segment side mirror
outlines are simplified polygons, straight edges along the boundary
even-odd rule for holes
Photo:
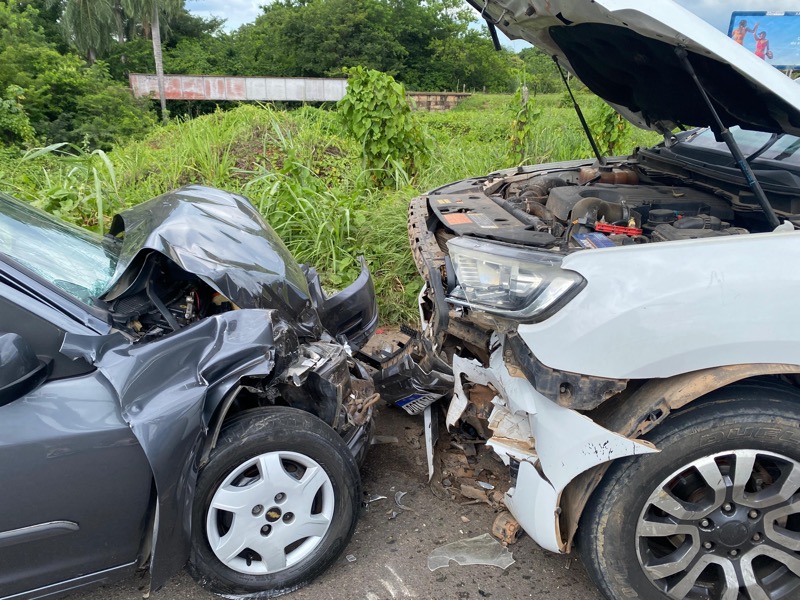
[[[18,335],[13,333],[0,333],[0,406],[3,406],[34,390],[45,381],[49,370],[50,363],[40,360],[26,341]]]

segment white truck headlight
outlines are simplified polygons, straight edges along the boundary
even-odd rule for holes
[[[510,246],[463,237],[458,237],[447,241],[448,250],[456,273],[459,286],[448,300],[479,310],[523,321],[539,321],[550,316],[578,293],[586,281],[578,273],[560,268],[562,259],[558,254]]]

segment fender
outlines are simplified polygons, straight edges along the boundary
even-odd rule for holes
[[[190,551],[191,514],[201,450],[207,437],[209,418],[219,404],[235,390],[244,377],[267,377],[275,368],[275,333],[281,326],[276,311],[255,309],[233,311],[213,316],[147,344],[133,345],[122,335],[94,336],[66,334],[61,351],[67,356],[84,358],[94,364],[110,383],[118,395],[123,417],[129,424],[150,464],[157,495],[156,513],[150,567],[151,589],[156,590],[185,565]]]
[[[800,365],[766,363],[722,366],[690,372],[663,379],[648,380],[634,390],[629,389],[606,402],[587,415],[598,424],[625,437],[638,438],[651,431],[663,422],[670,413],[686,406],[713,391],[756,376],[800,374]],[[605,463],[581,474],[570,482],[564,490],[561,497],[560,529],[565,537],[567,552],[571,551],[574,538],[583,510],[611,464]]]

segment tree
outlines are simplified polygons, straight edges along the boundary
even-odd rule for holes
[[[488,36],[479,31],[470,28],[463,35],[444,40],[438,40],[431,46],[434,59],[431,74],[435,76],[440,89],[454,89],[463,86],[471,90],[479,90],[484,87],[491,92],[507,92],[513,89],[514,81],[513,73],[516,55],[506,50],[496,51]]]
[[[122,0],[125,12],[137,21],[142,27],[143,33],[152,40],[154,58],[158,82],[159,96],[161,107],[162,120],[166,122],[168,118],[166,103],[161,36],[161,15],[168,17],[177,13],[183,9],[183,0]]]
[[[263,6],[263,13],[254,23],[243,26],[232,36],[236,60],[231,62],[239,75],[308,76],[340,76],[342,68],[360,66],[390,74],[411,88],[433,90],[454,89],[459,82],[475,89],[486,87],[494,91],[509,91],[514,83],[507,51],[495,53],[486,28],[478,30],[471,27],[475,12],[463,9],[459,0],[278,0]]]
[[[111,38],[111,34],[115,27],[114,7],[113,0],[68,0],[65,5],[60,22],[67,40],[85,57],[89,64],[93,64],[97,59],[98,55],[107,49]]]
[[[0,146],[13,146],[30,142],[34,140],[34,130],[20,102],[24,98],[22,87],[11,85],[6,88],[4,97],[0,97]]]
[[[147,102],[133,97],[128,89],[110,78],[105,64],[101,60],[90,66],[75,53],[61,54],[46,39],[42,28],[36,25],[39,19],[37,11],[31,6],[9,8],[8,4],[0,0],[0,94],[5,95],[4,111],[9,120],[14,119],[17,139],[24,139],[29,133],[24,126],[22,109],[33,127],[37,138],[45,143],[58,142],[69,142],[89,148],[109,148],[119,138],[141,135],[154,121]]]
[[[25,8],[30,7],[36,10],[28,14],[35,29],[41,29],[47,41],[55,46],[58,51],[63,54],[68,53],[70,46],[64,34],[60,21],[67,0],[16,0],[16,4],[18,12],[23,12]]]
[[[540,50],[534,47],[530,47],[520,51],[519,56],[525,64],[525,70],[527,75],[527,79],[526,83],[534,94],[543,93],[555,93],[563,90],[563,83],[555,63],[552,58]]]

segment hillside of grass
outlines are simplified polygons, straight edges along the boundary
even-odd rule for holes
[[[0,155],[0,189],[67,220],[102,233],[115,213],[184,184],[199,183],[245,194],[278,232],[299,261],[317,266],[330,290],[343,287],[358,275],[356,257],[362,253],[369,261],[376,284],[383,322],[396,324],[413,321],[420,282],[408,246],[405,211],[411,197],[448,182],[513,166],[520,161],[511,156],[508,139],[515,111],[511,95],[473,95],[455,109],[444,113],[416,113],[432,139],[433,158],[413,178],[394,165],[396,185],[390,189],[377,187],[364,162],[359,144],[348,136],[335,109],[307,107],[289,111],[263,106],[248,105],[155,128],[144,140],[119,146],[109,152],[85,153],[76,148],[57,145],[18,156]],[[525,162],[550,162],[592,155],[571,105],[559,94],[532,97],[539,111]],[[637,146],[657,142],[657,136],[629,128],[625,134],[626,153]],[[598,101],[587,96],[584,100],[590,108]]]

